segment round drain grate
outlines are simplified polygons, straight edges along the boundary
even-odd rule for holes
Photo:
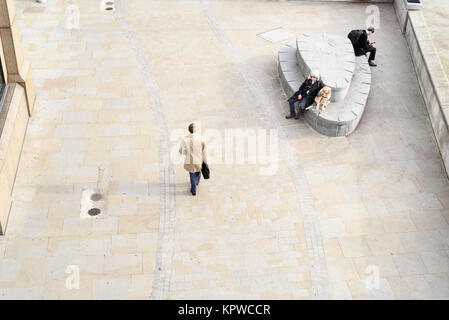
[[[102,10],[107,11],[112,11],[114,10],[114,6],[115,6],[114,0],[102,0]]]
[[[101,210],[97,208],[93,208],[89,210],[88,213],[91,216],[96,216],[100,214],[101,212]]]
[[[98,201],[102,199],[102,195],[98,193],[95,193],[91,195],[90,199],[93,201]]]

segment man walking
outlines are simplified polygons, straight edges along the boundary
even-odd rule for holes
[[[299,119],[300,115],[304,113],[305,109],[309,106],[313,104],[315,98],[320,90],[326,85],[321,81],[319,71],[312,71],[307,79],[303,82],[299,88],[288,100],[290,107],[290,115],[285,116],[287,120],[292,118]],[[300,103],[298,114],[295,113],[295,109],[294,104],[299,101]]]
[[[374,46],[375,42],[371,42],[368,40],[368,36],[372,35],[375,31],[374,27],[370,27],[365,30],[358,29],[360,30],[352,30],[348,35],[348,37],[351,41],[353,45],[356,56],[366,55],[366,53],[370,53],[368,60],[369,65],[372,67],[376,67],[378,65],[374,62],[376,53],[376,49]]]
[[[190,134],[183,139],[180,146],[179,153],[185,156],[184,169],[189,172],[190,178],[191,188],[191,192],[193,196],[195,196],[197,187],[200,181],[202,164],[203,162],[207,163],[206,158],[206,152],[205,148],[206,146],[204,138],[200,135],[196,133],[196,125],[193,123],[191,123],[188,128]]]

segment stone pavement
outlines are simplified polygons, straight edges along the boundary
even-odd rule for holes
[[[298,34],[330,31],[343,34],[365,23],[365,4],[252,1],[181,1],[115,0],[117,12],[100,12],[100,1],[82,0],[75,1],[49,0],[46,7],[27,0],[15,0],[25,55],[32,62],[37,91],[37,102],[28,130],[13,196],[13,205],[5,237],[0,237],[0,299],[26,298],[45,299],[251,298],[276,299],[362,299],[449,298],[449,188],[405,42],[390,3],[380,5],[381,27],[374,36],[378,48],[377,69],[373,69],[371,91],[362,121],[350,137],[330,138],[319,135],[304,122],[283,119],[288,109],[277,72],[277,51],[284,42],[270,43],[255,35],[282,26]],[[184,129],[192,121],[200,121],[203,129],[216,129],[224,135],[225,129],[277,129],[279,133],[279,169],[275,175],[260,175],[258,164],[211,165],[212,179],[201,182],[196,198],[189,195],[188,176],[181,165],[171,166],[167,159],[170,146],[167,140],[175,130]],[[80,220],[81,190],[98,187],[107,194],[107,211],[96,220]],[[73,4],[80,10],[80,29],[66,29],[66,8]],[[73,266],[80,269],[80,289],[67,289]]]

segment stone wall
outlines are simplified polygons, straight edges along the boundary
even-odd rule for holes
[[[448,125],[449,115],[449,83],[440,60],[439,56],[436,51],[430,34],[428,31],[424,17],[421,11],[407,11],[404,0],[395,0],[394,5],[398,19],[406,38],[408,44],[423,97],[425,103],[442,158],[447,175],[449,172],[449,129]]]
[[[11,196],[14,184],[17,169],[21,153],[22,147],[29,118],[27,108],[26,96],[23,87],[17,84],[11,84],[9,87],[4,107],[0,115],[0,234],[4,233],[9,214],[11,202]]]
[[[4,234],[9,214],[11,203],[11,195],[13,188],[16,174],[19,163],[29,117],[32,113],[35,99],[35,90],[31,66],[29,62],[25,60],[22,54],[21,43],[13,0],[0,0],[0,56],[6,82],[8,89],[6,93],[6,98],[0,114],[0,235]]]
[[[394,6],[398,19],[398,21],[400,25],[402,30],[405,31],[405,27],[407,20],[408,19],[407,8],[405,0],[394,0],[393,2]]]

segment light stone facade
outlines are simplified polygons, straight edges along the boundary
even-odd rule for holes
[[[7,96],[0,117],[0,235],[4,233],[7,225],[11,203],[11,196],[13,189],[16,173],[19,163],[28,120],[32,113],[36,94],[34,84],[30,62],[25,60],[22,53],[21,42],[14,4],[14,0],[0,0],[0,55],[5,82],[8,86]]]

